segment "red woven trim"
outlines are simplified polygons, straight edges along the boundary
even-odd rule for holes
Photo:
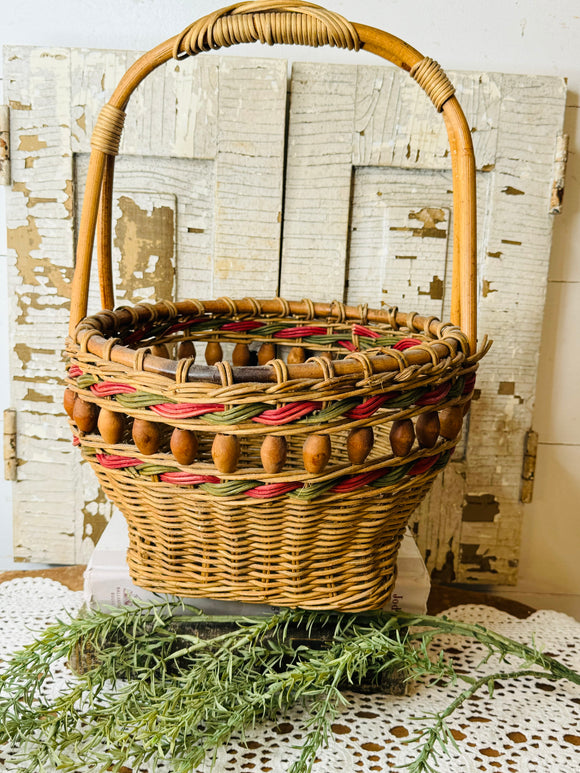
[[[264,322],[255,321],[251,320],[247,320],[243,321],[235,322],[224,324],[220,329],[224,331],[238,332],[242,332],[254,330],[264,326]]]
[[[165,331],[165,335],[187,328],[195,324],[200,322],[205,321],[206,318],[202,317],[198,317],[200,318],[191,319],[178,323],[176,323],[170,327]]]
[[[161,481],[178,485],[198,485],[204,483],[220,483],[220,479],[214,476],[208,475],[196,475],[188,473],[184,471],[174,471],[174,472],[161,473],[159,477]]]
[[[449,392],[451,388],[451,383],[449,380],[434,390],[426,394],[422,397],[415,401],[417,405],[431,405],[440,402]]]
[[[245,492],[246,495],[255,498],[271,498],[288,493],[299,488],[302,488],[303,484],[299,482],[266,484],[256,487]]]
[[[473,391],[476,381],[476,374],[474,373],[466,377],[464,388],[462,394],[463,395],[467,394]]]
[[[352,330],[353,334],[356,335],[368,338],[380,338],[381,334],[363,326],[354,323]]]
[[[384,475],[393,468],[383,468],[366,473],[362,473],[354,476],[334,486],[331,490],[338,493],[343,492],[349,492],[360,488],[373,482]]]
[[[221,404],[207,404],[201,405],[189,403],[176,404],[170,403],[162,403],[149,406],[151,411],[162,417],[172,419],[181,419],[201,416],[208,413],[219,412],[225,411],[225,406]]]
[[[74,436],[72,442],[73,446],[79,446],[80,444],[80,439],[78,436]]]
[[[358,351],[358,350],[354,343],[353,343],[349,341],[339,341],[338,343],[351,352]]]
[[[418,339],[407,338],[403,339],[394,344],[392,348],[402,351],[409,348],[419,345],[422,342]]]
[[[304,327],[297,327],[284,329],[279,331],[274,334],[273,338],[297,338],[306,337],[314,335],[326,335],[328,332],[326,328],[313,326],[306,326]]]
[[[322,407],[322,403],[318,401],[305,401],[300,403],[288,404],[277,409],[267,410],[258,416],[253,417],[253,421],[259,423],[272,426],[286,424],[296,420]]]
[[[393,467],[385,467],[380,469],[352,476],[331,487],[330,491],[337,493],[344,493],[356,491],[372,483],[392,471]],[[184,486],[194,486],[206,483],[217,484],[223,483],[221,479],[213,475],[205,475],[193,474],[186,471],[169,471],[158,475],[160,480],[167,483]],[[253,498],[268,499],[283,495],[295,490],[303,488],[304,484],[298,481],[281,483],[268,483],[259,485],[244,492],[245,495]],[[143,462],[136,458],[96,453],[95,458],[98,464],[108,469],[122,469],[141,466]],[[409,476],[416,476],[424,473],[431,469],[441,457],[440,453],[434,456],[426,457],[419,460],[405,473]]]
[[[350,419],[356,420],[368,418],[372,415],[385,403],[400,395],[400,392],[394,392],[384,395],[375,396],[363,401],[360,405],[346,412],[345,416]]]
[[[139,328],[122,340],[124,345],[130,345],[138,342],[150,334],[154,327],[155,326],[151,323]]]
[[[434,456],[426,457],[417,461],[416,463],[407,473],[408,476],[415,476],[423,473],[428,471],[436,462],[439,458],[440,454]]]
[[[96,461],[102,466],[108,469],[119,469],[141,465],[143,463],[141,460],[134,458],[103,454],[96,453]]]
[[[83,375],[83,371],[82,370],[79,366],[75,365],[72,365],[68,371],[68,376],[71,378],[76,378],[79,376]]]
[[[93,384],[90,388],[92,392],[98,396],[111,396],[119,394],[127,394],[134,393],[138,390],[134,387],[126,384],[118,384],[103,382],[101,383]]]

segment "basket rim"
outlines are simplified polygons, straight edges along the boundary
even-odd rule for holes
[[[135,349],[120,343],[115,334],[119,329],[155,322],[171,321],[181,317],[210,315],[215,317],[229,315],[242,320],[263,315],[271,317],[284,315],[305,321],[324,320],[328,323],[351,323],[388,325],[394,331],[407,330],[409,335],[422,334],[431,338],[403,351],[394,351],[388,346],[376,354],[353,353],[343,359],[331,362],[332,375],[338,377],[347,375],[367,378],[373,374],[400,371],[413,366],[436,365],[447,359],[462,356],[469,362],[476,362],[484,356],[491,344],[485,337],[478,351],[471,355],[467,336],[452,322],[442,322],[435,316],[426,317],[415,312],[402,312],[396,307],[378,310],[365,306],[348,306],[340,302],[314,303],[307,299],[291,301],[278,297],[264,300],[220,298],[208,301],[189,299],[174,303],[166,300],[119,307],[115,310],[103,310],[80,321],[69,342],[98,357],[118,364],[175,379],[178,371],[182,370],[180,381],[203,381],[219,384],[223,383],[223,372],[219,367],[172,360],[149,353],[148,346]],[[232,383],[275,383],[281,380],[280,368],[268,365],[230,367]],[[283,380],[318,379],[329,378],[325,364],[314,361],[284,365]]]

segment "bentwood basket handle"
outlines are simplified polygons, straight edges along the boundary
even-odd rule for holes
[[[399,39],[381,30],[361,24],[349,22],[339,15],[303,0],[258,0],[254,2],[241,2],[210,14],[144,55],[131,66],[100,113],[91,140],[92,149],[79,231],[76,265],[72,288],[70,336],[87,312],[91,257],[98,219],[98,250],[102,308],[114,308],[111,256],[111,224],[114,159],[119,147],[126,107],[132,93],[142,80],[156,68],[173,57],[180,59],[201,52],[242,43],[259,41],[270,44],[328,45],[357,50],[362,48],[386,59],[410,73],[432,100],[437,110],[443,113],[451,151],[454,215],[452,306],[451,321],[460,326],[468,338],[472,352],[476,351],[476,227],[475,164],[471,135],[464,115],[454,95],[454,88],[438,64]]]

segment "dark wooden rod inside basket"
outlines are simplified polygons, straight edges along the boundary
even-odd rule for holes
[[[410,327],[411,332],[429,332],[435,335],[443,333],[443,340],[430,342],[431,351],[439,360],[456,355],[462,336],[452,325],[443,325],[432,318],[397,311],[395,320],[397,325]],[[267,366],[233,367],[232,371],[235,383],[250,381],[263,383],[276,382],[276,376],[273,367]],[[90,351],[99,357],[105,357],[108,340],[105,336],[114,334],[111,318],[105,314],[98,314],[93,318],[99,325],[103,335],[93,334],[88,342]],[[175,378],[178,362],[147,354],[143,361],[143,370]],[[115,312],[115,329],[148,321],[148,308],[137,305],[132,310],[120,309]],[[316,362],[288,365],[289,379],[318,379],[324,376],[322,368]],[[222,383],[218,367],[195,364],[188,373],[187,381],[207,381],[211,383]],[[373,374],[399,370],[399,361],[395,355],[383,354],[372,358]],[[135,350],[121,345],[114,345],[109,356],[111,360],[126,367],[134,367]],[[414,347],[405,351],[405,359],[408,365],[425,365],[432,362],[430,351]],[[360,363],[347,357],[342,360],[333,361],[332,365],[336,376],[349,375],[361,370]],[[228,305],[224,300],[218,299],[203,303],[206,311],[216,314],[228,313]],[[334,304],[315,303],[313,307],[316,318],[331,318],[335,310]],[[177,312],[184,317],[196,315],[197,309],[195,303],[186,300],[176,303]],[[389,318],[388,312],[379,310],[368,310],[369,323],[387,323]],[[308,303],[301,301],[289,301],[288,306],[291,314],[304,315],[309,311]],[[274,314],[279,312],[279,302],[274,300],[259,301],[263,314]],[[360,320],[360,308],[343,306],[345,320]],[[243,299],[235,302],[238,310],[242,314],[252,313],[252,302]]]
[[[442,110],[450,142],[453,185],[454,226],[453,245],[452,322],[460,327],[467,336],[473,354],[476,349],[476,234],[475,163],[470,130],[457,99],[453,96],[444,103]],[[114,166],[114,156],[94,147],[91,154],[79,231],[76,265],[72,288],[69,334],[73,337],[78,323],[86,316],[87,310],[91,260],[94,238],[98,219],[101,296],[104,309],[114,307],[111,259],[111,207]],[[390,61],[408,72],[424,58],[421,54],[403,41],[381,30],[361,24],[351,24],[360,38],[361,47]],[[155,69],[173,56],[174,48],[183,36],[178,35],[153,49],[141,57],[123,76],[109,102],[114,108],[125,109],[132,93],[142,80]],[[243,3],[228,9],[228,13],[236,14],[247,13],[255,19],[265,12],[268,2],[258,2],[251,10],[251,4]],[[272,2],[271,10],[283,13],[284,7],[280,2]],[[289,13],[300,3],[292,2],[287,5]],[[96,340],[89,341],[89,348],[92,352]]]
[[[261,366],[233,367],[234,383],[252,382],[263,383],[271,382],[275,384],[277,379],[273,368],[267,365]],[[161,358],[153,355],[144,355],[142,370],[170,377],[175,377],[178,362]],[[314,362],[288,366],[289,379],[320,379],[324,375],[321,367]],[[188,374],[188,381],[202,381],[218,384],[222,383],[218,367],[195,364]],[[393,356],[386,354],[372,357],[373,374],[399,370],[398,360]],[[117,345],[112,348],[110,357],[112,361],[130,368],[134,366],[135,351],[126,347]],[[360,364],[352,359],[332,361],[336,377],[351,374],[362,369]],[[404,353],[408,365],[424,365],[432,362],[432,358],[427,351],[419,349],[409,349]],[[90,340],[90,351],[97,356],[104,357],[108,340],[95,334]],[[449,354],[449,347],[445,344],[436,342],[431,344],[434,354],[442,360]]]

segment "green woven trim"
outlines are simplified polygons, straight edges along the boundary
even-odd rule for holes
[[[310,415],[296,421],[295,424],[316,424],[322,422],[329,422],[338,418],[350,410],[360,405],[360,400],[357,398],[349,398],[337,402]]]
[[[216,330],[214,331],[220,330],[223,325],[233,320],[226,318],[219,318],[211,317],[207,319],[193,324],[184,330],[199,332],[208,330],[211,331]],[[174,320],[172,322],[156,329],[153,329],[148,336],[158,335],[167,331],[170,330],[174,323]]]
[[[124,394],[118,394],[113,397],[125,408],[142,408],[165,403],[177,404],[177,401],[170,398],[145,392],[134,392],[136,393]]]
[[[181,469],[174,467],[169,467],[160,465],[152,464],[144,464],[132,468],[138,471],[143,475],[150,476],[154,476],[159,475],[170,472],[179,472]]]
[[[390,336],[385,336],[377,338],[369,338],[362,336],[358,336],[358,343],[359,349],[363,351],[369,349],[373,349],[379,347],[390,347],[396,343],[401,339]]]
[[[394,467],[392,471],[388,473],[369,484],[371,487],[380,488],[395,484],[405,476],[408,471],[412,468],[415,463],[415,461],[400,467]]]
[[[452,386],[446,398],[448,400],[456,398],[461,396],[465,385],[465,377],[460,375]]]
[[[264,484],[259,481],[229,481],[224,483],[219,484],[203,483],[198,486],[198,488],[203,490],[214,496],[225,497],[240,495],[251,489],[252,489]]]
[[[429,391],[430,391],[430,387],[423,387],[410,390],[404,393],[400,396],[389,401],[385,405],[386,408],[404,408],[413,404],[421,397]]]
[[[339,482],[336,478],[328,481],[320,483],[316,483],[311,485],[307,484],[301,489],[297,489],[289,493],[288,496],[296,499],[310,501],[320,496],[325,493]]]
[[[313,335],[305,337],[302,341],[306,341],[310,344],[319,345],[330,345],[338,342],[344,340],[350,340],[350,335],[346,330],[343,335],[336,334],[318,335]]]
[[[86,389],[95,384],[99,383],[99,379],[95,376],[91,374],[84,374],[77,377],[76,382],[79,387],[83,389]]]
[[[264,412],[272,407],[264,403],[255,403],[255,404],[239,406],[222,412],[208,413],[198,417],[211,424],[224,425],[238,424],[248,420]]]
[[[449,461],[455,449],[455,447],[442,453],[440,457],[431,470],[437,471],[445,467]]]

